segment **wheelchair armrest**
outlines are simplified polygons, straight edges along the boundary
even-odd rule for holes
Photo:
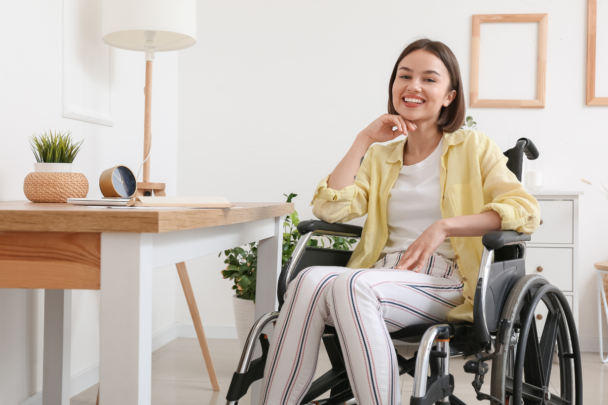
[[[319,234],[354,237],[361,237],[362,227],[354,225],[339,223],[330,223],[320,220],[309,220],[305,221],[302,221],[298,224],[297,228],[300,234],[304,235],[310,232],[313,232]]]
[[[511,230],[503,230],[501,231],[492,231],[485,234],[482,239],[482,243],[486,248],[496,250],[501,248],[506,245],[529,241],[531,240],[531,236],[527,234],[521,233]]]

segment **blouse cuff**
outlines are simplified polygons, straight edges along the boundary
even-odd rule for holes
[[[486,212],[492,210],[496,211],[500,216],[502,220],[501,223],[501,230],[515,230],[529,222],[533,221],[533,215],[527,214],[524,216],[519,216],[515,208],[507,204],[497,203],[489,203],[482,208],[481,213]]]
[[[324,179],[320,181],[315,191],[314,196],[310,204],[312,206],[314,203],[315,199],[319,199],[327,201],[348,201],[353,200],[356,192],[356,187],[354,184],[346,187],[338,191],[331,188],[327,187],[327,182],[330,176],[331,175],[327,175]]]

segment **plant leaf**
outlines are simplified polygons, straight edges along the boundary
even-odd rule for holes
[[[239,285],[240,287],[244,289],[246,289],[250,284],[250,280],[247,276],[243,276],[240,278]]]

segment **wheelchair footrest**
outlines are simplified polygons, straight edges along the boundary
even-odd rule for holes
[[[243,374],[235,372],[231,381],[226,398],[229,401],[237,401],[244,396],[252,383],[263,378],[263,375],[266,359],[259,358],[251,362],[249,371]]]
[[[450,397],[452,395],[454,388],[454,378],[451,374],[439,377],[433,376],[428,378],[426,395],[423,397],[417,397],[411,396],[410,405],[432,405],[436,403],[441,403],[440,401],[444,398]]]
[[[227,401],[237,401],[245,395],[252,383],[263,378],[265,365],[268,353],[269,344],[265,335],[261,335],[259,339],[261,344],[263,353],[262,353],[261,357],[251,361],[248,370],[244,373],[234,372],[226,398]]]

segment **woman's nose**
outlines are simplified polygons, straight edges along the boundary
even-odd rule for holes
[[[419,83],[418,80],[413,80],[408,84],[408,88],[407,90],[411,92],[419,92],[421,88]]]

